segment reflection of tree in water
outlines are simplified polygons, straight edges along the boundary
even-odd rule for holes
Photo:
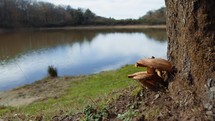
[[[144,33],[149,38],[163,42],[166,41],[166,33],[165,29],[113,29],[109,29],[103,28],[105,29],[91,29],[69,30],[47,30],[31,31],[25,32],[27,31],[15,32],[9,32],[1,34],[0,35],[0,60],[5,58],[5,56],[9,56],[10,58],[15,56],[18,54],[29,51],[53,47],[64,45],[70,45],[74,43],[83,43],[84,41],[91,42],[97,35],[102,34],[104,35],[114,33],[123,33],[127,34],[140,33]]]
[[[167,40],[167,36],[166,31],[165,29],[146,29],[143,31],[146,36],[150,39],[153,39],[161,42],[165,42]]]
[[[49,30],[47,31],[38,31],[24,32],[26,31],[18,32],[11,32],[0,34],[0,51],[0,60],[8,58],[8,57],[5,56],[9,56],[10,58],[16,56],[16,55],[24,52],[29,51],[54,47],[61,45],[71,44],[76,42],[80,42],[81,43],[84,41],[92,41],[93,39],[97,34],[98,33],[87,31],[89,32],[81,31],[61,30]]]
[[[167,40],[166,29],[156,29],[158,28],[152,29],[142,29],[136,28],[138,29],[113,29],[95,30],[94,29],[95,33],[100,33],[106,35],[106,34],[115,33],[124,33],[128,34],[137,33],[144,33],[149,39],[153,39],[157,41],[164,42]]]

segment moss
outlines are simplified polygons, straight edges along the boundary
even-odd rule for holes
[[[156,117],[160,114],[161,108],[159,107],[151,107],[145,114],[145,119],[147,120],[151,120],[155,117]]]
[[[139,86],[133,90],[130,95],[131,96],[136,96],[140,94],[143,95],[142,92],[143,94],[143,88],[140,86]]]

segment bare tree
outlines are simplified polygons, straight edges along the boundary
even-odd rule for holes
[[[178,102],[184,102],[185,98],[188,101],[184,108],[185,109],[183,113],[187,113],[187,115],[193,115],[189,112],[198,113],[199,110],[190,111],[193,105],[198,105],[199,107],[203,107],[207,110],[206,113],[209,116],[213,117],[215,113],[215,1],[213,0],[165,0],[167,9],[167,22],[168,44],[168,59],[172,62],[176,69],[175,75],[169,85],[169,88],[173,98]]]

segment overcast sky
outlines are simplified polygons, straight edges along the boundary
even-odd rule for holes
[[[73,8],[88,8],[97,15],[107,17],[111,17],[116,19],[135,18],[135,19],[140,17],[141,16],[145,15],[147,11],[151,10],[155,10],[160,8],[161,7],[165,6],[165,4],[164,0],[41,0],[53,3],[57,5],[69,5]]]

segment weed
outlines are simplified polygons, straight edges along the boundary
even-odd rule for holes
[[[118,114],[117,118],[124,121],[130,121],[135,117],[138,115],[138,111],[137,110],[129,109],[128,111],[122,114]]]
[[[152,119],[154,117],[158,116],[160,112],[161,108],[159,107],[152,107],[154,108],[150,108],[145,115],[145,118],[148,120]]]
[[[105,108],[100,111],[97,109],[93,108],[93,106],[89,105],[87,106],[86,106],[84,110],[85,120],[88,121],[94,120],[95,121],[102,121],[104,117],[108,115],[108,110]]]
[[[57,69],[53,66],[48,66],[48,73],[50,77],[57,77],[58,75]]]
[[[143,88],[141,86],[137,86],[137,88],[136,88],[131,92],[130,96],[142,96],[140,97],[144,96],[143,92]]]

